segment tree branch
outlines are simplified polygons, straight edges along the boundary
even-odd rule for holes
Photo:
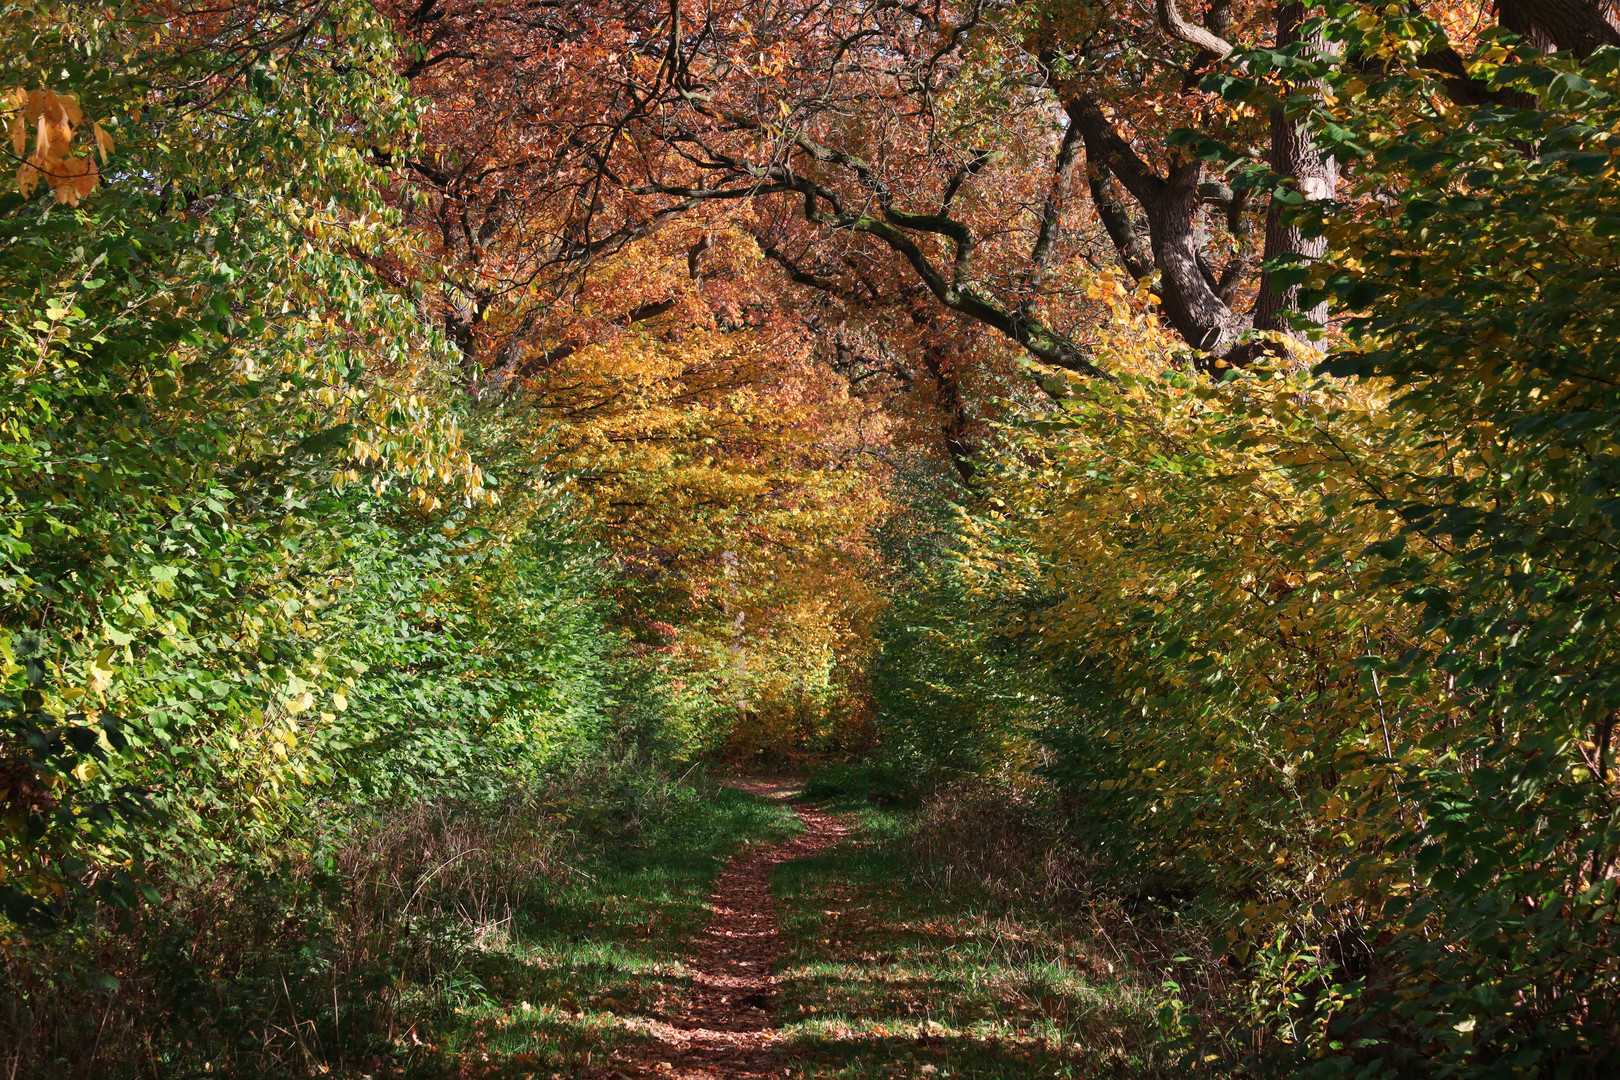
[[[1070,119],[1065,129],[1054,166],[1052,183],[1042,210],[1039,231],[1030,255],[1030,268],[1026,276],[1027,286],[1032,290],[1038,288],[1049,267],[1055,247],[1061,233],[1061,214],[1069,199],[1076,154],[1083,141],[1079,126]]]
[[[1133,222],[1128,208],[1109,186],[1110,174],[1106,163],[1093,163],[1088,161],[1088,181],[1094,207],[1120,258],[1122,264],[1132,278],[1139,281],[1153,272],[1154,264],[1150,246]]]
[[[1228,56],[1235,50],[1232,45],[1214,33],[1198,25],[1186,22],[1179,13],[1174,0],[1157,0],[1158,21],[1161,28],[1168,36],[1195,46],[1211,54],[1218,60]]]
[[[1620,34],[1605,12],[1606,5],[1592,0],[1499,0],[1498,9],[1501,24],[1538,45],[1549,40],[1558,50],[1573,53],[1582,60],[1600,46],[1620,46]]]

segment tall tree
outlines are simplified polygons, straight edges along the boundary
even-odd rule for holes
[[[764,201],[796,210],[800,265],[783,265],[798,284],[861,290],[881,265],[943,306],[1015,342],[1038,366],[1092,377],[1104,371],[1086,343],[1089,309],[1071,300],[1073,261],[1095,253],[1077,234],[1099,222],[1123,269],[1136,280],[1153,276],[1159,310],[1186,344],[1212,362],[1242,363],[1258,352],[1249,331],[1304,336],[1294,325],[1295,275],[1266,271],[1320,258],[1323,243],[1289,222],[1292,206],[1336,192],[1335,163],[1316,147],[1302,113],[1316,91],[1307,78],[1264,117],[1228,109],[1202,86],[1211,73],[1270,65],[1285,82],[1326,48],[1309,4],[1214,1],[1189,19],[1173,0],[1159,0],[1149,14],[1119,3],[914,3],[793,0],[769,6],[626,2],[540,7],[430,0],[399,14],[419,45],[411,73],[477,107],[453,111],[455,165],[421,165],[432,185],[485,191],[481,214],[441,231],[471,251],[526,205],[546,199],[548,227],[533,236],[518,282],[549,272],[561,277],[660,223],[719,203]],[[1523,0],[1496,6],[1499,26],[1580,56],[1617,37],[1606,7],[1595,0]],[[1223,174],[1207,162],[1187,134],[1249,148],[1252,168]],[[1450,45],[1440,41],[1425,56],[1462,96],[1484,94]],[[1473,4],[1471,21],[1488,25],[1493,13]],[[777,235],[767,247],[791,251],[794,242]]]

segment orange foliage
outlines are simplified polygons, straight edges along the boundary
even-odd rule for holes
[[[4,92],[5,109],[11,114],[8,126],[12,151],[21,162],[15,176],[19,191],[26,199],[42,183],[51,188],[56,202],[75,206],[96,188],[98,173],[93,153],[74,154],[73,139],[86,121],[82,109],[74,97],[44,89],[28,90],[17,88]],[[113,148],[113,140],[98,121],[90,124],[93,140],[104,164]],[[27,153],[30,134],[33,138],[33,151]]]

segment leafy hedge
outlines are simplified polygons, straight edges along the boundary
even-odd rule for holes
[[[605,734],[625,670],[617,632],[608,626],[599,552],[574,536],[564,507],[540,485],[497,485],[482,471],[503,461],[502,428],[468,412],[450,351],[413,301],[374,272],[375,254],[400,242],[376,159],[410,142],[414,108],[392,71],[392,46],[380,17],[365,4],[264,3],[161,21],[140,3],[97,10],[9,3],[0,8],[0,77],[23,148],[97,166],[94,197],[45,186],[0,194],[0,792],[0,891],[4,919],[32,934],[136,897],[143,871],[278,857],[365,807],[421,798],[500,799],[566,749]]]
[[[889,639],[897,669],[927,675],[929,694],[890,674],[888,729],[950,735],[962,707],[1009,733],[1044,723],[1051,759],[1041,771],[1065,791],[1071,841],[1115,890],[1200,915],[1241,975],[1189,1050],[1189,1065],[1335,1076],[1605,1076],[1620,1066],[1620,962],[1615,921],[1620,832],[1612,734],[1620,703],[1615,580],[1620,488],[1620,322],[1616,322],[1620,54],[1602,50],[1583,65],[1487,39],[1467,61],[1493,99],[1471,109],[1453,104],[1427,56],[1441,36],[1408,9],[1340,6],[1325,31],[1343,50],[1320,58],[1304,46],[1255,53],[1209,86],[1236,101],[1306,117],[1354,178],[1337,200],[1295,201],[1295,219],[1330,240],[1322,263],[1273,268],[1331,303],[1341,321],[1328,358],[1282,351],[1268,364],[1215,377],[1193,374],[1125,292],[1100,281],[1117,315],[1102,337],[1120,384],[1079,384],[1061,413],[1013,427],[1001,462],[1005,511],[968,519],[955,546],[952,592],[914,595],[933,612],[925,660],[915,660],[923,618]],[[1187,141],[1242,185],[1287,185],[1240,150]],[[1013,642],[1040,643],[1046,663],[996,659]],[[1002,614],[963,620],[964,601],[1001,595]],[[998,762],[982,733],[969,749],[986,769]],[[1008,553],[1036,552],[1039,575]]]

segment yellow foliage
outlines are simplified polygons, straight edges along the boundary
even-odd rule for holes
[[[1344,858],[1343,835],[1371,853],[1405,825],[1392,793],[1395,747],[1413,747],[1445,710],[1445,687],[1402,687],[1398,704],[1364,660],[1422,646],[1420,611],[1374,581],[1385,565],[1360,553],[1398,535],[1400,522],[1374,499],[1401,486],[1411,458],[1392,453],[1410,421],[1388,410],[1380,389],[1367,380],[1345,385],[1286,370],[1256,370],[1219,381],[1179,370],[1176,343],[1104,282],[1096,295],[1115,298],[1101,348],[1121,381],[1077,384],[1057,415],[1033,414],[1014,433],[1003,463],[1005,512],[968,528],[962,566],[970,585],[987,595],[1021,586],[996,533],[1025,534],[1040,557],[1050,603],[1021,627],[1053,654],[1079,654],[1139,712],[1117,718],[1136,754],[1128,777],[1095,780],[1100,791],[1136,791],[1156,805],[1200,805],[1198,838],[1234,867],[1274,861],[1278,827],[1294,836],[1287,876],[1299,875],[1299,898]],[[1295,793],[1299,813],[1284,824],[1228,819],[1208,795],[1258,787]],[[1344,797],[1306,800],[1295,782],[1302,767],[1330,747],[1345,776]],[[1285,896],[1255,910],[1244,937],[1262,937],[1291,915]],[[1167,873],[1186,855],[1182,844],[1164,848]],[[1335,898],[1354,905],[1362,894],[1341,888]],[[1364,872],[1380,877],[1376,860]]]
[[[547,310],[522,371],[527,473],[568,494],[580,528],[608,545],[646,623],[669,622],[674,636],[653,646],[657,664],[680,685],[707,693],[741,745],[798,746],[853,709],[851,691],[870,645],[867,629],[879,603],[869,575],[868,530],[889,511],[886,457],[892,426],[878,405],[851,396],[845,380],[814,362],[802,322],[762,309],[756,276],[761,259],[750,237],[718,228],[705,240],[707,280],[699,284],[686,273],[685,236],[659,236],[631,246],[595,269],[577,298]],[[522,323],[529,310],[521,305],[493,321],[493,339]],[[623,313],[646,306],[660,314],[628,320]]]

